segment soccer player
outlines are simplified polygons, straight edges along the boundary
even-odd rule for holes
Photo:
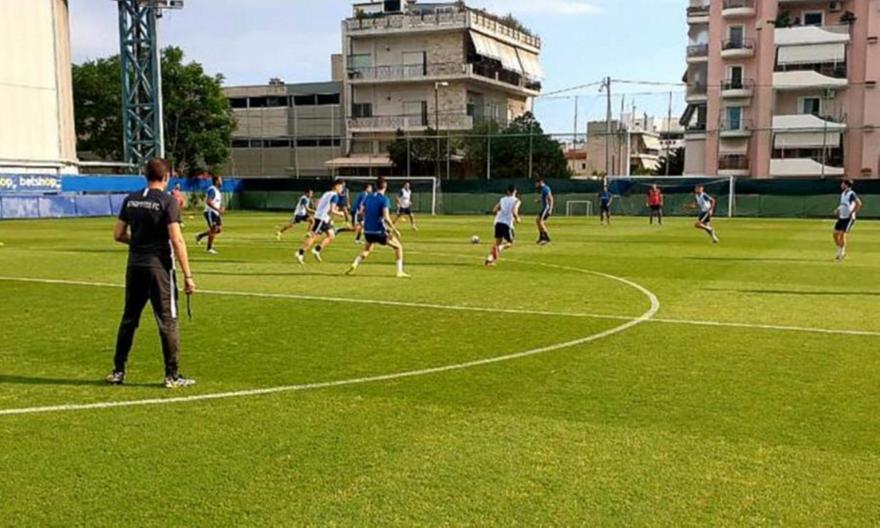
[[[322,252],[334,241],[336,233],[333,223],[333,216],[345,216],[338,205],[346,183],[338,179],[333,181],[332,188],[321,197],[315,210],[313,223],[308,237],[305,243],[295,256],[299,264],[304,264],[305,253],[311,249],[313,255],[318,262],[322,261]],[[313,248],[317,240],[323,236],[321,243]]]
[[[178,370],[180,350],[177,305],[178,295],[174,262],[175,255],[184,274],[184,289],[187,295],[194,293],[196,288],[188,258],[187,247],[180,229],[181,214],[177,201],[165,192],[171,171],[168,161],[156,158],[148,163],[146,168],[147,188],[125,197],[114,230],[114,240],[130,247],[126,275],[125,306],[117,337],[113,371],[105,380],[114,385],[122,385],[125,380],[126,366],[143,310],[147,302],[151,303],[160,334],[165,368],[164,386],[168,388],[179,388],[191,386],[196,382],[181,375]]]
[[[613,202],[613,196],[606,184],[598,196],[600,208],[600,225],[604,224],[611,225],[611,206]]]
[[[349,209],[351,204],[350,195],[349,189],[345,186],[344,186],[340,195],[338,206],[339,210],[341,211],[344,218],[345,224],[349,225],[353,225],[353,219],[349,217]],[[348,230],[350,229],[337,229],[337,233]]]
[[[398,209],[396,217],[394,220],[395,226],[403,216],[408,216],[412,230],[417,231],[417,229],[414,215],[412,211],[412,193],[410,181],[406,181],[397,196],[397,203]]]
[[[543,245],[548,245],[551,241],[547,227],[547,223],[552,215],[555,201],[552,191],[543,178],[539,177],[537,180],[536,187],[540,194],[540,198],[541,208],[536,221],[539,234],[539,238],[536,244]]]
[[[512,247],[515,241],[515,224],[520,223],[520,218],[519,211],[521,206],[521,202],[517,197],[517,190],[514,186],[510,186],[507,191],[507,195],[500,200],[493,210],[495,214],[495,243],[490,254],[485,261],[485,266],[495,266],[500,259],[502,252]]]
[[[658,218],[658,224],[662,226],[663,220],[663,214],[664,198],[662,192],[657,184],[653,184],[647,195],[646,205],[650,210],[650,224],[653,225],[655,216]]]
[[[706,193],[703,185],[696,185],[694,192],[697,206],[699,210],[698,220],[695,224],[695,228],[702,230],[708,233],[711,238],[713,243],[717,244],[720,241],[715,230],[711,224],[714,213],[716,208],[717,202],[715,198]]]
[[[196,241],[199,246],[204,238],[208,238],[207,253],[215,256],[217,252],[214,248],[214,241],[222,232],[222,215],[226,212],[222,205],[222,190],[223,181],[222,177],[216,175],[212,177],[212,184],[207,193],[205,205],[204,216],[208,226],[208,230],[196,236]]]
[[[836,259],[839,263],[846,259],[847,244],[847,235],[852,229],[855,223],[857,214],[863,207],[863,202],[853,190],[853,180],[846,179],[841,182],[841,194],[839,206],[836,211],[838,218],[834,232],[834,239],[838,249]]]
[[[359,245],[362,244],[362,237],[364,229],[363,222],[363,206],[367,197],[375,191],[372,183],[368,183],[362,192],[358,194],[351,208],[351,217],[356,235],[355,243]]]
[[[298,224],[309,221],[310,216],[315,213],[312,207],[312,200],[314,193],[311,189],[307,189],[298,200],[292,219],[276,233],[276,240],[281,241],[283,233],[291,229]]]
[[[186,199],[181,190],[180,184],[179,183],[174,186],[171,194],[178,203],[179,207],[181,211],[185,208],[186,203]]]
[[[366,245],[361,253],[356,258],[346,274],[350,275],[354,274],[360,265],[370,256],[376,245],[388,246],[395,251],[396,261],[396,277],[401,278],[411,278],[404,270],[403,255],[403,246],[400,240],[400,235],[390,218],[390,202],[386,195],[387,189],[387,183],[383,178],[379,178],[376,187],[376,192],[367,196],[363,204],[363,222]]]

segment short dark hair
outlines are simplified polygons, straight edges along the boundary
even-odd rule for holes
[[[851,179],[844,179],[843,182],[846,185],[851,188],[854,186],[854,181]]]
[[[335,187],[339,185],[344,185],[345,183],[345,181],[337,178],[333,180],[331,187]]]
[[[539,176],[537,177],[536,178],[536,183],[541,183],[545,182],[545,178],[543,176]]]
[[[171,169],[169,162],[166,159],[156,158],[151,160],[147,163],[145,173],[146,179],[150,182],[159,182],[164,181],[166,177],[170,177]]]
[[[516,186],[512,185],[510,185],[507,190],[508,194],[513,194],[517,192],[517,190]]]
[[[383,177],[379,177],[376,182],[376,189],[386,189],[387,187],[387,180]]]

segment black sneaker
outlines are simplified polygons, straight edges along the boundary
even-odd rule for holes
[[[105,378],[107,383],[114,385],[123,385],[124,383],[125,373],[123,372],[114,371],[109,375]]]
[[[186,378],[183,376],[179,375],[176,377],[166,377],[164,381],[164,386],[169,389],[173,389],[190,387],[196,384],[195,380]]]

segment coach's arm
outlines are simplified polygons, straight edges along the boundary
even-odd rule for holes
[[[172,245],[173,249],[184,275],[185,281],[185,292],[190,295],[196,291],[196,285],[194,281],[193,276],[188,257],[188,249],[181,230],[180,224],[176,222],[171,222],[168,226],[169,239]]]
[[[128,224],[122,220],[118,220],[114,226],[113,235],[115,241],[122,244],[129,245],[131,240],[130,235],[128,228]]]

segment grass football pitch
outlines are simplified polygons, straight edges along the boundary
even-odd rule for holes
[[[494,270],[482,267],[492,229],[491,217],[422,217],[419,233],[403,225],[411,281],[395,279],[392,253],[381,248],[352,278],[342,274],[359,250],[348,233],[327,250],[324,264],[296,265],[292,254],[303,238],[300,225],[279,244],[273,234],[285,215],[230,214],[214,258],[190,246],[200,293],[193,299],[194,320],[182,319],[182,373],[199,381],[191,391],[165,391],[157,332],[148,308],[144,315],[124,387],[105,386],[123,299],[125,249],[111,242],[112,219],[0,222],[0,525],[112,526],[334,525],[338,526],[579,525],[878,525],[880,517],[880,223],[860,222],[852,235],[848,262],[835,264],[830,221],[718,219],[721,245],[715,246],[686,219],[668,219],[663,228],[649,226],[646,219],[618,218],[612,227],[599,227],[595,219],[553,219],[553,246],[537,247],[531,218],[519,228],[519,242]],[[203,224],[196,217],[186,227],[188,241]]]

